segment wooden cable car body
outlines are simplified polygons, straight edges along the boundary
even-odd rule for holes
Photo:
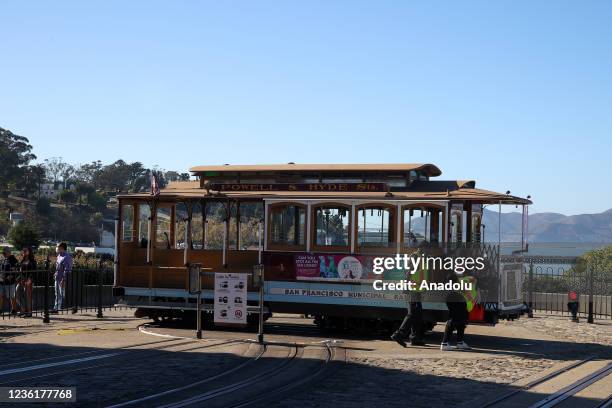
[[[404,292],[378,293],[371,288],[373,280],[379,278],[372,271],[373,258],[420,252],[432,256],[489,254],[489,273],[500,275],[498,247],[480,242],[483,204],[529,205],[530,200],[475,188],[475,181],[431,181],[442,172],[432,164],[337,165],[285,165],[223,166],[203,166],[190,169],[198,180],[171,183],[158,194],[141,193],[120,195],[117,242],[117,271],[115,279],[115,292],[125,303],[139,308],[152,317],[195,309],[195,295],[189,295],[187,265],[196,263],[213,272],[252,273],[254,266],[263,263],[265,273],[265,302],[268,312],[311,314],[320,322],[344,325],[348,322],[395,322],[405,315],[407,299]],[[517,315],[522,305],[521,301],[504,299],[501,288],[481,319],[494,324],[501,315]],[[433,322],[445,320],[447,310],[443,299],[422,299],[426,320]],[[213,304],[213,276],[204,276],[202,298],[205,303]],[[248,284],[248,303],[252,305],[257,302],[257,292]],[[248,313],[256,313],[254,306]]]

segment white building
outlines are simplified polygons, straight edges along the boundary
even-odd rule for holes
[[[64,190],[63,183],[59,182],[53,183],[45,183],[41,184],[40,193],[40,197],[44,197],[48,199],[57,199],[60,193]],[[74,191],[77,187],[73,184],[68,186],[68,189]]]

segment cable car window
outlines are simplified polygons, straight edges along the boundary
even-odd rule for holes
[[[306,211],[303,206],[291,204],[285,205],[276,205],[270,206],[269,212],[270,216],[270,244],[275,245],[300,247],[305,246],[306,224]]]
[[[202,205],[198,202],[192,202],[192,210],[191,233],[191,249],[203,249],[203,222]]]
[[[226,202],[208,202],[206,205],[206,221],[204,234],[205,240],[204,245],[204,249],[219,250],[223,249],[223,241],[225,234],[225,227],[226,229],[225,221],[227,217]]]
[[[414,208],[408,208],[404,210],[403,215],[404,228],[403,237],[403,247],[416,247],[421,245],[430,241],[431,212],[425,208],[416,207]]]
[[[348,247],[349,243],[349,231],[350,209],[343,207],[325,206],[315,207],[315,218],[316,246],[341,247]]]
[[[160,247],[169,249],[172,247],[171,242],[170,230],[171,226],[171,207],[160,207],[157,209],[156,220],[157,225],[156,228],[156,243],[161,244]]]
[[[260,222],[263,218],[263,202],[241,202],[240,207],[239,233],[238,238],[240,250],[257,250],[259,247],[259,232]]]
[[[367,207],[359,209],[357,213],[358,235],[358,245],[361,247],[368,247],[385,248],[393,246],[395,239],[393,231],[393,211],[385,207]]]
[[[479,214],[472,214],[472,224],[471,228],[472,234],[472,242],[476,242],[477,243],[481,242],[481,215]]]
[[[179,249],[184,249],[186,244],[185,241],[185,234],[187,227],[187,222],[188,214],[187,207],[185,203],[177,203],[175,207],[174,232],[174,248]]]
[[[129,242],[133,241],[134,237],[134,207],[131,205],[124,205],[122,208],[122,240],[125,242]]]
[[[149,204],[139,204],[139,224],[138,229],[139,233],[138,237],[141,248],[146,248],[147,246],[149,234],[149,219],[151,215],[150,208]]]
[[[462,211],[453,210],[451,217],[451,242],[455,243],[462,242]]]

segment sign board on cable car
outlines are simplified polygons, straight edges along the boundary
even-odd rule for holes
[[[247,309],[247,274],[243,273],[215,273],[214,308],[214,323],[218,325],[246,325]]]

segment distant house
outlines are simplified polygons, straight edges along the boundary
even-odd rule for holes
[[[57,199],[59,195],[64,189],[64,184],[61,182],[55,182],[53,183],[45,183],[41,184],[40,197],[44,197],[48,199]],[[68,187],[69,190],[73,191],[77,188],[74,184],[70,184]]]
[[[24,220],[24,215],[21,213],[15,212],[13,212],[9,214],[9,219],[11,223],[12,226],[15,226]]]

